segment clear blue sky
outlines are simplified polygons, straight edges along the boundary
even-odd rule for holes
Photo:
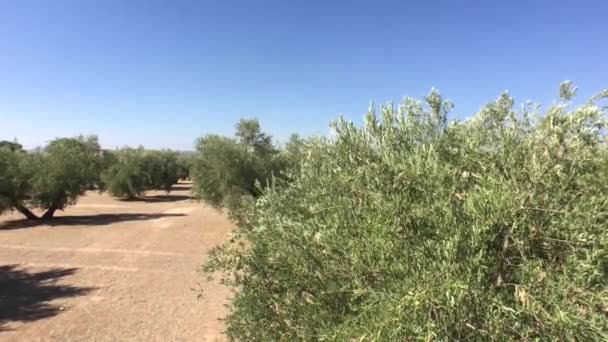
[[[43,144],[54,137],[96,133],[105,147],[141,144],[150,148],[192,149],[194,139],[204,133],[232,134],[234,124],[240,117],[259,117],[265,130],[282,140],[294,131],[304,135],[328,133],[328,122],[340,114],[359,121],[370,102],[399,101],[405,95],[421,97],[433,86],[455,102],[454,116],[468,117],[507,88],[520,102],[528,99],[550,103],[556,96],[559,81],[570,78],[580,87],[580,95],[587,96],[608,86],[608,1],[262,1],[91,0],[57,1],[0,0],[0,139],[17,139],[29,148]]]

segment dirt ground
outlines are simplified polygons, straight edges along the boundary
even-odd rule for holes
[[[34,224],[22,221],[18,213],[0,216],[0,341],[223,341],[221,318],[225,313],[225,305],[230,292],[227,288],[208,282],[198,273],[207,251],[225,238],[232,227],[225,217],[216,211],[190,199],[190,184],[178,184],[168,196],[163,192],[148,192],[143,201],[119,201],[106,194],[90,193],[80,199],[77,205],[58,211],[54,220]],[[197,299],[201,289],[203,295]]]

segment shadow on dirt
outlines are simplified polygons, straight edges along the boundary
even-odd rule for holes
[[[8,221],[0,225],[0,230],[8,230],[34,227],[42,225],[57,226],[77,226],[81,225],[88,226],[96,226],[107,225],[119,222],[132,221],[142,221],[162,218],[167,217],[176,217],[187,216],[183,214],[161,213],[157,214],[131,213],[117,213],[115,214],[103,214],[93,215],[71,216],[60,216],[49,219],[28,220],[26,219]]]
[[[171,187],[171,191],[189,191],[192,189],[192,185],[188,183],[182,183],[174,185]]]
[[[132,199],[124,199],[120,201],[127,202],[144,202],[148,203],[163,202],[173,202],[189,200],[192,198],[190,196],[182,195],[173,195],[167,194],[169,195],[164,195],[146,196],[138,198]]]
[[[55,284],[59,279],[73,274],[78,270],[74,268],[59,268],[38,272],[30,272],[22,269],[17,265],[1,265],[0,270],[0,332],[7,330],[5,325],[10,322],[29,322],[54,316],[61,312],[65,308],[49,302],[58,299],[85,295],[96,289],[89,287],[78,287],[69,285]]]

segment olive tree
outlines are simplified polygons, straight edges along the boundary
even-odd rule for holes
[[[59,138],[52,141],[43,149],[39,152],[27,153],[19,148],[6,147],[0,147],[0,166],[2,170],[0,178],[0,195],[3,210],[16,209],[30,219],[39,218],[29,209],[36,208],[45,210],[42,218],[51,218],[57,210],[62,210],[67,206],[74,204],[81,195],[87,190],[96,187],[99,181],[100,149],[96,136],[85,137],[81,136],[76,138]]]
[[[290,179],[299,172],[302,161],[304,161],[307,156],[308,151],[307,149],[307,145],[315,140],[311,138],[305,139],[301,137],[297,134],[292,134],[286,143],[282,152],[282,156],[284,163],[285,170]]]
[[[123,197],[128,199],[132,199],[141,195],[146,188],[147,176],[144,172],[143,166],[144,154],[143,148],[134,149],[130,148],[124,148],[120,150],[112,153],[113,162],[107,168],[102,175],[102,179],[106,189],[111,195],[118,197]]]
[[[146,184],[148,188],[161,189],[170,192],[172,186],[179,181],[179,170],[178,157],[177,153],[169,150],[164,150],[162,151],[150,151],[145,154],[143,160],[143,166],[144,172],[147,176]]]
[[[193,193],[199,198],[216,207],[234,207],[243,197],[256,198],[263,194],[263,189],[271,180],[273,175],[279,176],[284,167],[284,162],[280,155],[280,151],[273,143],[271,137],[262,131],[257,119],[242,119],[236,126],[235,138],[224,137],[217,135],[207,135],[198,139],[196,147],[198,154],[192,166],[192,174],[194,182]]]
[[[132,199],[139,197],[145,190],[152,189],[162,189],[170,193],[172,185],[178,182],[179,178],[179,169],[177,153],[168,150],[160,151],[146,151],[142,148],[135,149],[129,148],[125,148],[112,153],[113,157],[113,162],[102,175],[103,182],[108,191],[114,196]]]
[[[187,154],[181,154],[178,158],[178,169],[177,173],[178,179],[189,180],[190,180],[191,176],[191,172],[194,161],[194,156]]]
[[[31,179],[33,192],[31,203],[36,207],[45,209],[44,218],[49,218],[53,216],[56,210],[62,210],[67,206],[75,203],[78,197],[82,195],[86,190],[94,188],[99,180],[100,148],[96,137],[65,138],[61,138],[51,141],[41,154],[33,155],[32,162],[36,166],[37,170]]]
[[[400,106],[371,107],[362,128],[341,119],[333,124],[333,139],[317,139],[306,145],[307,152],[297,176],[286,185],[268,187],[253,207],[241,207],[248,219],[240,222],[230,241],[213,251],[204,270],[224,273],[223,280],[237,289],[226,323],[230,338],[249,341],[290,340],[368,340],[389,341],[412,340],[608,340],[608,150],[605,133],[606,111],[594,99],[576,108],[567,101],[575,94],[569,83],[561,87],[562,100],[542,114],[537,106],[527,106],[516,112],[513,99],[506,93],[464,122],[446,120],[451,104],[434,90],[421,102],[407,97]]]

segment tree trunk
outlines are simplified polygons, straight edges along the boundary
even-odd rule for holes
[[[16,210],[23,214],[27,219],[34,220],[39,218],[27,208],[24,206],[20,204],[15,204],[14,206]]]
[[[51,205],[43,215],[42,218],[44,219],[48,219],[52,218],[54,214],[57,209],[57,206],[53,205]]]

